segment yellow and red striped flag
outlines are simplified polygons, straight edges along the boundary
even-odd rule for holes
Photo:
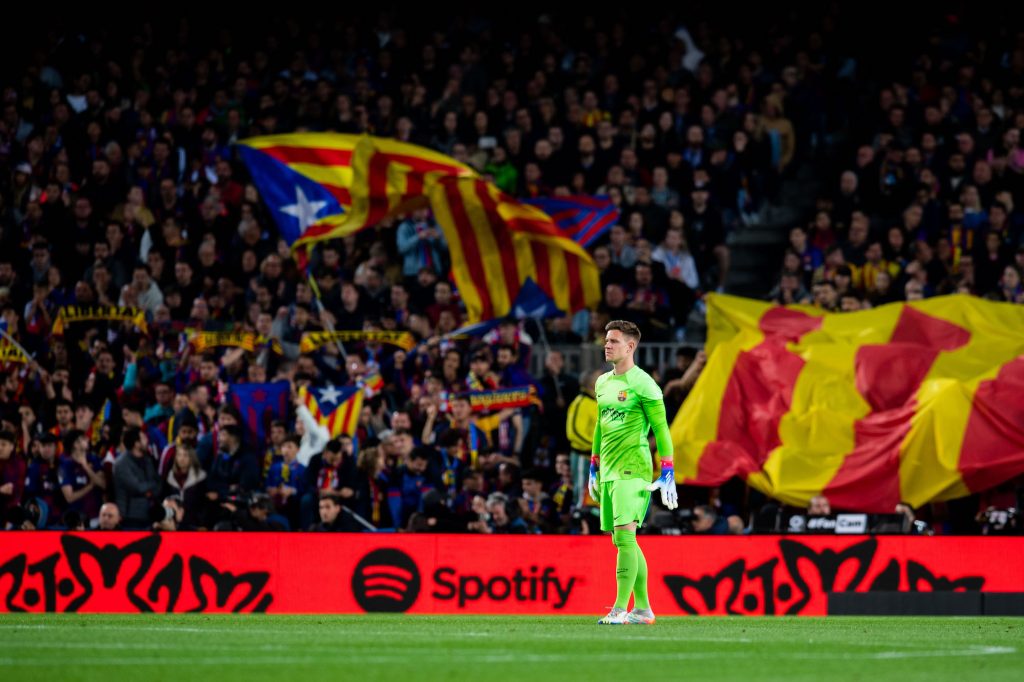
[[[282,234],[294,250],[318,241],[339,238],[380,221],[389,211],[403,212],[427,205],[423,186],[429,174],[476,176],[475,171],[447,156],[426,148],[390,139],[331,133],[294,133],[250,138],[239,143],[243,156],[263,197],[282,230]],[[355,151],[360,144],[370,147],[375,153],[356,155]],[[385,185],[396,188],[397,192],[388,192]]]
[[[789,504],[804,505],[816,494],[825,494],[836,508],[890,514],[901,500],[915,506],[985,490],[1024,473],[1024,342],[1024,307],[965,296],[947,296],[909,303],[895,303],[856,313],[828,314],[807,306],[785,307],[723,295],[708,296],[708,363],[672,425],[678,475],[686,482],[716,486],[736,475],[766,494]]]
[[[563,235],[548,215],[503,193],[493,184],[477,178],[444,177],[430,186],[431,205],[436,219],[443,229],[451,254],[453,278],[467,309],[468,323],[502,317],[512,312],[513,303],[527,279],[532,279],[560,310],[572,312],[594,305],[600,300],[599,272],[592,259],[581,246]]]
[[[328,386],[316,388],[300,388],[300,398],[307,407],[314,418],[330,432],[332,438],[341,435],[353,436],[356,432],[363,403],[364,391],[358,387],[341,387]]]
[[[296,218],[286,221],[293,249],[320,240],[340,237],[377,224],[383,219],[430,205],[450,247],[454,280],[466,304],[470,323],[508,315],[523,283],[530,277],[563,310],[571,313],[600,301],[599,275],[595,264],[585,250],[564,234],[551,217],[539,209],[508,196],[469,167],[427,148],[377,137],[308,133],[254,138],[242,142],[249,167],[266,178],[260,191],[277,212]],[[296,198],[279,188],[296,186]],[[282,164],[291,175],[283,176],[277,172]],[[278,164],[268,168],[267,158]],[[290,176],[296,183],[284,182]]]

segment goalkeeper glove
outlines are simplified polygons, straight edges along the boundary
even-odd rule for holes
[[[654,482],[647,486],[648,491],[660,490],[662,504],[669,510],[675,509],[678,505],[678,495],[675,482],[674,475],[673,463],[671,459],[663,459],[661,462],[661,476]]]
[[[599,456],[595,454],[591,456],[588,486],[588,491],[594,502],[599,504]]]

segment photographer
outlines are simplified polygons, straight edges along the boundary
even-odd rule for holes
[[[221,503],[222,507],[231,513],[231,520],[221,521],[215,526],[214,530],[222,531],[229,530],[250,532],[255,531],[280,531],[285,529],[280,523],[269,520],[274,511],[273,501],[268,494],[258,493],[247,499],[233,496]]]
[[[197,528],[188,526],[184,524],[185,516],[185,508],[181,497],[177,495],[170,495],[163,500],[160,507],[154,509],[154,515],[153,530],[160,531],[194,530]]]

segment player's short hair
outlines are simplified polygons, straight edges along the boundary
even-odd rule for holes
[[[641,338],[641,333],[637,325],[632,322],[624,320],[612,320],[605,327],[606,332],[614,330],[620,331],[623,335],[635,339],[638,343]]]

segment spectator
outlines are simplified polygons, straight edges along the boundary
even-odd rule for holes
[[[200,462],[195,449],[187,446],[182,446],[177,449],[172,467],[165,478],[163,491],[166,508],[166,500],[173,498],[173,510],[176,516],[175,529],[186,527],[196,528],[203,524],[206,504],[206,481],[207,475]]]
[[[161,487],[161,481],[155,463],[148,450],[148,439],[145,432],[135,428],[127,428],[122,436],[122,451],[117,457],[113,467],[115,497],[118,510],[124,510],[124,522],[129,528],[146,528],[150,522],[150,512]],[[119,512],[118,523],[122,519]]]
[[[99,511],[97,529],[103,531],[117,531],[122,529],[122,518],[118,506],[109,502],[102,505]]]

